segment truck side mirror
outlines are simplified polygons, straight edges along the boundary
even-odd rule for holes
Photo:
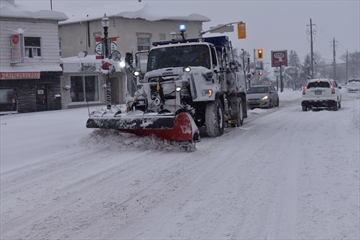
[[[125,57],[125,61],[128,65],[132,65],[133,61],[133,57],[132,53],[128,52],[127,52]]]
[[[232,70],[236,70],[238,67],[237,63],[233,61],[232,60],[229,64],[230,69]]]
[[[208,71],[204,73],[203,74],[203,75],[206,79],[208,81],[212,81],[213,73],[212,71]]]

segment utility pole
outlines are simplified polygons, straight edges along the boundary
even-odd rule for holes
[[[335,46],[336,48],[335,43],[335,38],[333,38],[333,64],[334,70],[333,68],[334,74],[333,79],[336,80],[336,51]]]
[[[310,25],[307,26],[310,26],[310,39],[311,53],[310,60],[311,73],[310,75],[312,79],[314,74],[313,59],[313,34],[312,25],[316,25],[314,24],[312,24],[312,20],[310,17]]]
[[[352,77],[355,78],[355,54],[352,54]]]
[[[348,49],[346,52],[346,76],[345,80],[347,83],[348,79]]]
[[[283,88],[284,86],[283,81],[282,71],[282,67],[281,63],[282,65],[282,60],[279,59],[280,67],[280,92],[283,92]]]
[[[250,66],[250,55],[248,52],[247,57],[247,73],[250,74],[251,73]],[[251,85],[250,81],[250,77],[248,80],[248,87],[249,89]]]
[[[254,49],[254,68],[253,66],[254,70],[254,74],[257,74],[257,80],[259,80],[258,71],[257,73],[256,66],[257,68],[256,59],[256,49]]]

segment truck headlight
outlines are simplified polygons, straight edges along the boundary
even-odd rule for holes
[[[211,97],[213,93],[213,90],[211,89],[206,89],[208,90],[203,90],[202,93],[203,96],[206,96]]]
[[[183,67],[183,72],[190,72],[191,70],[190,66],[185,66],[187,67]]]

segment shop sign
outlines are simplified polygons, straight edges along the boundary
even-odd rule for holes
[[[287,50],[283,50],[279,51],[271,51],[271,66],[274,67],[287,66]]]
[[[23,43],[23,34],[15,34],[10,36],[11,48],[11,63],[20,63],[24,62],[24,58]]]
[[[40,79],[40,72],[0,72],[0,79]]]

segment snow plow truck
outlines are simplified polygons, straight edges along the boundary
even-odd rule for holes
[[[225,127],[240,127],[247,116],[246,95],[244,84],[244,75],[241,69],[241,65],[235,60],[232,45],[227,36],[185,39],[182,33],[183,40],[152,42],[153,47],[147,52],[139,52],[135,54],[135,65],[133,74],[137,87],[133,94],[128,101],[126,110],[112,111],[93,111],[86,123],[87,128],[97,128],[114,129],[135,134],[141,136],[153,135],[159,138],[178,142],[187,150],[194,150],[196,142],[200,141],[200,129],[211,137],[222,136]],[[141,72],[140,61],[142,53],[147,55],[146,71]]]

